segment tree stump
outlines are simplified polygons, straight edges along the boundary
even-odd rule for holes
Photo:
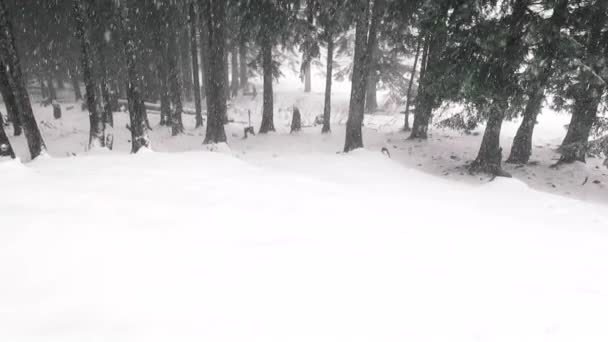
[[[291,125],[291,133],[300,131],[301,129],[301,116],[300,112],[298,108],[294,106],[293,111],[293,113]]]
[[[53,103],[52,105],[53,109],[53,115],[55,119],[60,119],[62,116],[61,106],[57,103]]]

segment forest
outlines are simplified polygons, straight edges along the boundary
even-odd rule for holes
[[[0,342],[246,342],[402,342],[406,341],[455,342],[608,342],[608,4],[608,0],[0,0],[0,325]]]
[[[17,1],[3,0],[1,6],[2,43],[0,83],[7,115],[5,124],[12,124],[14,136],[24,133],[32,159],[44,153],[46,148],[33,113],[28,88],[37,87],[44,103],[59,107],[56,88],[72,87],[75,99],[84,102],[90,117],[89,148],[112,148],[113,113],[119,109],[121,100],[128,102],[132,152],[150,146],[148,110],[160,111],[160,124],[170,127],[173,136],[183,134],[184,102],[194,102],[195,127],[206,126],[205,144],[226,142],[227,109],[233,97],[251,92],[249,76],[261,77],[263,102],[259,134],[274,131],[273,81],[281,75],[281,51],[293,51],[302,57],[297,61],[306,92],[310,92],[311,64],[321,57],[321,49],[327,51],[324,109],[317,119],[322,126],[322,134],[331,132],[332,72],[334,54],[339,53],[351,59],[338,72],[350,78],[351,90],[343,152],[363,147],[362,127],[364,115],[378,110],[377,87],[387,88],[406,114],[402,129],[409,132],[409,139],[427,139],[434,111],[447,103],[461,104],[462,112],[442,124],[465,130],[485,123],[478,154],[468,167],[470,171],[506,175],[501,162],[524,164],[530,161],[535,123],[544,105],[570,113],[571,119],[560,147],[558,164],[585,160],[587,155],[607,155],[606,93],[608,42],[607,2],[598,0],[514,0],[502,1],[436,0],[359,0],[279,0],[173,1],[149,0]],[[503,155],[500,139],[502,122],[516,118],[522,120],[508,155]],[[6,131],[0,131],[3,155],[14,156]]]

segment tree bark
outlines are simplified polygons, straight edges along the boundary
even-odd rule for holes
[[[178,9],[176,8],[177,4],[170,4],[168,11],[169,13],[165,14],[168,21],[168,33],[167,37],[168,41],[167,61],[168,71],[168,87],[172,104],[171,119],[172,135],[175,136],[181,134],[184,130],[182,118],[183,107],[182,102],[182,84],[181,75],[178,64],[179,58],[179,49],[177,31],[178,27],[177,22],[177,17]]]
[[[240,89],[247,89],[248,84],[248,80],[247,57],[247,42],[242,37],[239,43],[239,61],[240,73],[239,71],[240,79]]]
[[[15,96],[11,88],[6,74],[4,65],[0,61],[0,92],[3,98],[7,112],[8,120],[12,123],[13,127],[13,136],[20,136],[22,132],[21,124],[19,118],[19,111],[16,100]]]
[[[376,111],[378,107],[377,98],[378,67],[379,49],[378,42],[376,33],[372,37],[370,34],[369,41],[370,41],[369,46],[371,47],[369,51],[369,68],[368,72],[365,107],[365,112],[372,113]]]
[[[231,55],[231,85],[232,97],[236,97],[240,88],[239,79],[239,71],[238,60],[239,58],[238,47],[236,43],[234,43],[232,48]]]
[[[407,92],[406,106],[404,112],[405,117],[403,131],[410,131],[409,118],[409,111],[411,99],[413,85],[415,77],[418,61],[420,53],[421,45],[423,39],[421,34],[417,40],[416,50],[414,62],[409,82]]]
[[[89,142],[89,149],[100,148],[105,146],[105,124],[103,118],[103,113],[97,104],[96,94],[97,86],[93,74],[93,55],[89,29],[88,28],[92,10],[90,1],[77,1],[75,4],[75,9],[76,27],[80,41],[81,55],[81,61],[84,79],[86,93],[86,101],[89,114],[90,127]]]
[[[0,60],[4,65],[3,70],[6,70],[9,85],[15,96],[19,115],[19,119],[22,124],[32,160],[46,152],[46,147],[34,116],[29,96],[26,87],[26,82],[21,69],[18,53],[16,49],[12,27],[9,18],[10,18],[5,1],[7,0],[0,0]]]
[[[500,137],[501,129],[504,118],[504,114],[507,108],[508,104],[504,103],[494,103],[489,110],[489,116],[479,152],[475,161],[470,166],[469,170],[474,173],[479,172],[492,174],[493,175],[508,176],[508,174],[502,170],[501,166],[502,158],[502,149],[500,146]]]
[[[226,41],[225,37],[226,15],[226,3],[222,0],[201,0],[203,13],[209,14],[205,18],[206,27],[208,35],[208,57],[209,67],[206,71],[207,87],[207,126],[204,144],[226,142],[226,136],[224,126],[224,121],[226,117],[225,76],[226,72],[225,67],[225,49]]]
[[[183,91],[183,97],[185,101],[192,101],[193,97],[193,83],[192,56],[196,56],[196,54],[191,56],[191,51],[190,47],[191,43],[190,33],[186,24],[179,34],[181,57],[180,56],[181,64],[181,75]],[[176,9],[176,15],[174,19],[173,18],[176,31],[181,24],[177,21],[180,19],[177,15],[178,9]]]
[[[383,0],[376,0],[373,5],[371,24],[369,21],[369,14],[370,0],[358,0],[357,4],[358,16],[356,25],[355,42],[355,51],[353,63],[351,94],[349,108],[349,113],[346,126],[346,132],[344,152],[348,152],[358,148],[363,147],[362,132],[361,128],[363,123],[367,82],[367,78],[369,71],[369,53],[374,42],[369,38],[375,36],[382,9],[384,5]]]
[[[0,116],[0,159],[7,157],[14,158],[15,158],[14,150],[13,149],[9,139],[5,131],[4,127],[4,123],[1,114]]]
[[[210,0],[198,0],[199,6],[199,22],[200,28],[199,32],[200,36],[200,49],[202,84],[202,96],[208,100],[209,96],[209,86],[207,83],[209,78],[210,66],[209,68],[210,63],[209,59],[210,59],[209,53],[210,49],[209,45],[210,41],[209,35],[208,18],[210,15],[208,6],[207,2]]]
[[[293,111],[292,117],[291,128],[290,133],[299,132],[301,129],[301,114],[298,108],[294,106]]]
[[[123,17],[125,29],[122,31],[125,32],[124,38],[125,52],[127,68],[127,77],[128,81],[127,88],[127,96],[129,104],[129,108],[131,139],[132,146],[131,153],[137,153],[141,148],[150,148],[150,142],[148,136],[148,126],[146,122],[147,115],[144,102],[141,85],[142,79],[138,69],[139,62],[137,47],[135,42],[136,28],[136,18],[137,4],[138,0],[126,0],[126,4],[122,2],[124,19]]]
[[[189,11],[190,37],[191,58],[192,62],[193,85],[194,87],[193,91],[196,115],[195,113],[196,122],[195,127],[197,128],[203,126],[201,91],[199,76],[198,50],[196,37],[197,27],[197,18],[196,14],[195,3],[191,1]]]
[[[223,72],[224,78],[224,88],[225,96],[226,100],[231,98],[229,72],[230,67],[229,58],[229,52],[228,45],[226,42],[226,46],[224,50],[224,54],[223,58],[224,62],[224,74]],[[226,116],[224,124],[225,123],[227,123],[227,118]]]
[[[331,114],[331,92],[333,76],[333,65],[334,43],[334,37],[330,34],[327,40],[327,56],[326,77],[325,94],[324,103],[323,122],[322,133],[329,133],[331,130],[330,122]]]
[[[574,101],[572,117],[569,125],[567,133],[561,145],[560,150],[561,155],[559,163],[571,163],[576,161],[585,162],[586,160],[585,156],[587,151],[587,145],[589,138],[591,129],[597,117],[597,110],[600,102],[602,90],[598,85],[587,90],[581,90]]]
[[[275,130],[273,118],[273,90],[272,59],[272,44],[269,37],[266,34],[262,41],[261,47],[262,51],[263,83],[263,108],[262,121],[259,133],[262,134]]]

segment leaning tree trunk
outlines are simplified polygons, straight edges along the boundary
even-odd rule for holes
[[[422,39],[422,35],[420,35],[417,41],[415,57],[408,86],[406,104],[404,112],[405,119],[404,120],[404,124],[403,131],[410,131],[409,118],[409,111],[412,93],[412,89],[416,73],[417,66],[420,52]]]
[[[196,35],[197,29],[197,18],[196,14],[195,3],[191,1],[189,10],[190,38],[190,44],[192,65],[193,83],[193,93],[195,105],[195,113],[196,123],[195,127],[199,127],[203,126],[202,108],[201,99],[201,90],[199,78],[199,74],[198,51]]]
[[[602,90],[598,85],[587,90],[580,91],[574,102],[573,111],[570,124],[569,124],[567,133],[560,147],[561,156],[559,162],[562,163],[571,163],[576,161],[585,162],[585,155],[587,150],[587,146],[591,130],[597,116],[597,110],[600,102]]]
[[[0,116],[0,159],[8,157],[13,158],[15,158],[15,155],[12,146],[4,128],[4,122],[1,115]]]
[[[20,136],[22,132],[22,129],[19,117],[19,111],[14,93],[11,89],[9,84],[8,77],[5,71],[6,69],[3,63],[0,62],[0,92],[4,100],[5,105],[8,117],[8,120],[12,123],[13,127],[13,136]]]
[[[16,101],[19,114],[19,119],[22,124],[32,160],[45,153],[46,149],[42,136],[38,128],[36,120],[34,116],[30,100],[26,87],[26,81],[22,73],[19,57],[15,44],[13,32],[11,24],[9,20],[10,16],[7,10],[5,0],[0,0],[0,60],[5,68],[10,88],[15,96]]]
[[[243,37],[239,42],[239,63],[240,71],[239,69],[240,81],[240,89],[247,89],[248,81],[247,58],[247,44]]]
[[[532,137],[537,118],[542,106],[542,102],[544,98],[544,85],[535,85],[531,91],[531,95],[524,110],[522,121],[518,129],[514,138],[510,154],[507,163],[524,164],[528,163],[531,155],[532,147]]]
[[[231,85],[232,97],[236,97],[240,88],[239,79],[239,72],[238,61],[239,57],[238,52],[238,48],[236,43],[234,43],[232,48],[231,55]]]
[[[138,0],[127,0],[125,5],[123,1],[124,28],[124,40],[127,69],[127,97],[129,105],[130,126],[132,147],[131,152],[136,154],[141,148],[150,148],[150,141],[148,137],[148,126],[146,122],[147,115],[141,86],[142,78],[138,71],[139,60],[137,48],[135,41],[136,29],[136,18],[137,4]]]
[[[323,122],[322,133],[329,133],[331,130],[330,124],[331,108],[331,93],[333,74],[333,64],[334,44],[334,40],[332,35],[330,34],[327,40],[327,60],[326,79],[325,94],[324,103]]]
[[[208,35],[208,56],[209,67],[206,71],[207,83],[207,128],[204,144],[226,142],[226,136],[224,126],[224,120],[226,116],[225,77],[225,42],[226,10],[224,1],[220,0],[208,0],[202,2],[203,8],[203,12],[209,14],[207,17],[203,17]]]
[[[76,27],[80,41],[82,69],[83,73],[86,93],[86,101],[89,113],[90,128],[89,143],[89,149],[105,147],[105,126],[103,113],[97,105],[96,92],[97,88],[93,74],[93,55],[90,34],[88,29],[90,17],[92,10],[90,7],[90,2],[78,1],[75,4],[75,9]]]
[[[272,58],[272,44],[269,37],[266,34],[262,41],[261,47],[262,51],[263,82],[263,106],[262,121],[259,133],[263,134],[271,131],[275,131],[273,116],[273,91]]]
[[[538,114],[540,113],[544,96],[544,91],[553,72],[553,64],[559,48],[559,40],[560,30],[567,20],[568,12],[568,0],[560,0],[555,2],[552,15],[548,26],[543,33],[543,40],[541,43],[545,47],[540,49],[538,58],[540,70],[532,84],[529,99],[524,110],[522,122],[519,127],[515,136],[509,158],[506,160],[509,163],[527,164],[530,158],[532,150],[532,137]]]

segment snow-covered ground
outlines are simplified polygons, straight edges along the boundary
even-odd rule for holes
[[[349,89],[346,83],[335,84],[333,112],[335,120],[332,135],[320,135],[320,127],[306,127],[298,134],[288,134],[292,105],[298,105],[308,126],[322,110],[322,81],[316,80],[313,94],[304,94],[292,76],[276,86],[276,133],[242,139],[244,123],[249,109],[257,131],[261,109],[261,91],[255,99],[241,97],[234,102],[228,115],[236,121],[228,125],[229,146],[219,146],[212,152],[201,145],[205,129],[194,129],[193,117],[185,117],[187,133],[173,138],[167,128],[157,126],[158,117],[151,113],[153,150],[130,156],[126,115],[116,113],[114,152],[86,152],[88,117],[78,107],[64,103],[64,119],[52,120],[51,108],[34,107],[51,156],[29,163],[23,138],[13,139],[22,161],[0,162],[0,341],[21,342],[44,341],[458,341],[608,341],[608,250],[607,171],[598,160],[559,169],[549,168],[569,117],[545,111],[536,132],[534,158],[539,164],[520,168],[506,166],[516,178],[494,180],[468,175],[461,166],[475,156],[481,137],[435,129],[429,142],[407,141],[399,130],[403,117],[389,112],[367,116],[364,137],[367,149],[341,154]],[[517,124],[506,123],[503,146],[507,152]],[[391,159],[379,152],[382,146],[390,149]]]

